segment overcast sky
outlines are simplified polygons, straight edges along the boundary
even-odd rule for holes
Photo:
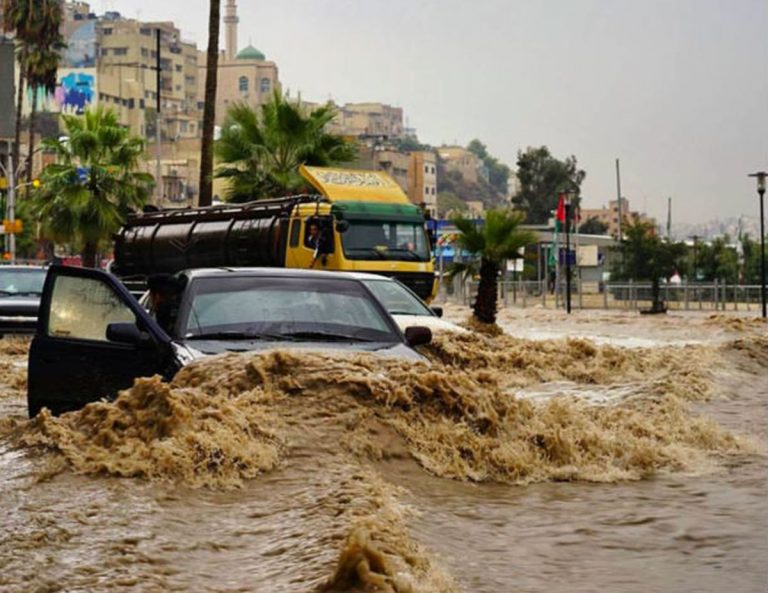
[[[252,43],[278,64],[282,86],[311,100],[333,99],[339,102],[381,101],[401,106],[422,142],[465,144],[475,136],[487,144],[491,152],[512,166],[520,149],[545,143],[558,158],[574,154],[587,175],[583,188],[586,205],[599,206],[616,196],[615,159],[621,159],[622,192],[635,208],[665,219],[666,196],[672,196],[675,222],[702,222],[716,217],[756,215],[759,207],[754,182],[745,175],[757,169],[768,170],[768,0],[322,0],[239,0],[240,46]],[[112,9],[145,20],[175,20],[187,38],[205,46],[208,4],[201,0],[94,0],[94,10]]]

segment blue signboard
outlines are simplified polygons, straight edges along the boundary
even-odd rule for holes
[[[559,262],[561,266],[569,265],[574,266],[576,265],[576,251],[572,249],[568,251],[568,257],[566,262],[566,248],[560,248],[559,253]]]

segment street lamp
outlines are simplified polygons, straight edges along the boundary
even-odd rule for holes
[[[760,171],[749,175],[751,177],[756,177],[757,181],[757,189],[760,199],[760,240],[761,248],[760,252],[761,262],[761,291],[762,313],[763,318],[767,318],[766,299],[766,274],[765,251],[764,209],[764,196],[766,189],[766,179],[768,173],[764,171]]]

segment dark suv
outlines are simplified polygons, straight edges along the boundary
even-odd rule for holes
[[[0,265],[0,335],[7,333],[32,333],[36,330],[38,312],[41,296],[46,275],[46,268],[37,266]]]
[[[432,333],[425,327],[409,327],[403,334],[387,310],[363,282],[367,275],[277,268],[224,268],[191,270],[175,275],[174,284],[179,288],[156,316],[145,309],[116,277],[100,270],[52,266],[45,281],[37,331],[30,347],[28,377],[28,409],[32,417],[44,406],[56,414],[75,409],[130,386],[136,377],[159,374],[169,380],[182,366],[200,357],[230,351],[236,352],[280,347],[319,350],[348,350],[423,360],[411,347],[430,342]]]

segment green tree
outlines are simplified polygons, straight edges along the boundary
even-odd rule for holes
[[[486,145],[477,139],[473,139],[466,148],[481,159],[488,172],[488,180],[490,185],[502,196],[506,196],[508,191],[508,182],[511,170],[508,166],[489,154]]]
[[[151,175],[138,171],[144,152],[144,139],[130,135],[113,111],[97,107],[81,116],[62,116],[66,137],[43,140],[44,147],[56,155],[57,163],[46,166],[41,175],[42,186],[32,196],[32,210],[47,236],[56,241],[75,245],[81,249],[84,266],[95,267],[100,248],[119,228],[130,211],[144,206],[150,196],[154,181]]]
[[[220,25],[220,0],[209,0],[209,8],[208,37],[205,88],[204,93],[203,124],[201,144],[200,176],[199,185],[199,206],[208,206],[212,205],[214,152],[215,106],[216,102]]]
[[[355,145],[340,136],[325,133],[325,126],[335,117],[335,110],[330,104],[308,112],[300,103],[289,101],[276,91],[269,102],[261,106],[260,113],[243,103],[230,107],[215,150],[219,164],[216,171],[216,177],[229,180],[228,200],[238,202],[272,197],[298,191],[306,185],[298,170],[300,165],[331,166],[353,161],[356,155]]]
[[[743,258],[743,266],[742,279],[743,283],[751,285],[760,284],[761,278],[761,272],[760,243],[759,238],[756,240],[751,239],[746,232],[741,239]],[[768,257],[768,244],[766,247],[766,254]]]
[[[575,156],[571,156],[562,161],[552,156],[546,145],[536,148],[530,147],[524,152],[518,152],[517,173],[520,190],[511,200],[514,205],[527,213],[527,221],[532,224],[545,224],[551,216],[551,211],[556,209],[559,192],[571,190],[576,192],[575,206],[579,204],[580,187],[586,175],[584,171],[578,168]]]
[[[481,322],[490,324],[495,323],[497,314],[498,278],[505,260],[519,258],[519,249],[536,242],[536,236],[531,232],[519,228],[524,219],[523,213],[505,209],[495,209],[487,211],[485,221],[479,225],[474,220],[458,216],[451,219],[460,233],[457,243],[460,247],[473,255],[475,260],[479,259],[479,270],[476,261],[468,262],[457,262],[451,265],[448,272],[449,279],[461,273],[466,276],[479,275],[478,293],[473,308],[473,316]]]
[[[29,71],[28,60],[34,46],[42,43],[42,48],[52,40],[59,39],[59,30],[62,12],[61,0],[2,0],[1,9],[3,16],[3,25],[5,32],[14,32],[17,43],[17,58],[20,73],[17,88],[17,102],[15,132],[15,141],[12,153],[12,161],[18,167],[20,154],[22,111],[26,80]]]
[[[724,280],[729,283],[734,283],[738,281],[739,275],[739,265],[738,256],[735,247],[730,246],[730,240],[727,236],[717,238],[708,244],[702,244],[698,246],[697,263],[705,281]]]
[[[579,226],[579,232],[583,234],[601,235],[606,234],[609,228],[609,225],[601,221],[596,217],[591,217]]]
[[[669,278],[676,270],[680,270],[685,263],[687,252],[687,248],[683,242],[673,243],[665,241],[657,234],[655,226],[649,222],[645,222],[637,218],[627,223],[624,233],[624,238],[618,248],[619,257],[614,259],[612,277],[619,280],[631,279],[637,281],[650,280],[652,284],[652,311],[664,311],[664,306],[660,296],[660,278]]]

